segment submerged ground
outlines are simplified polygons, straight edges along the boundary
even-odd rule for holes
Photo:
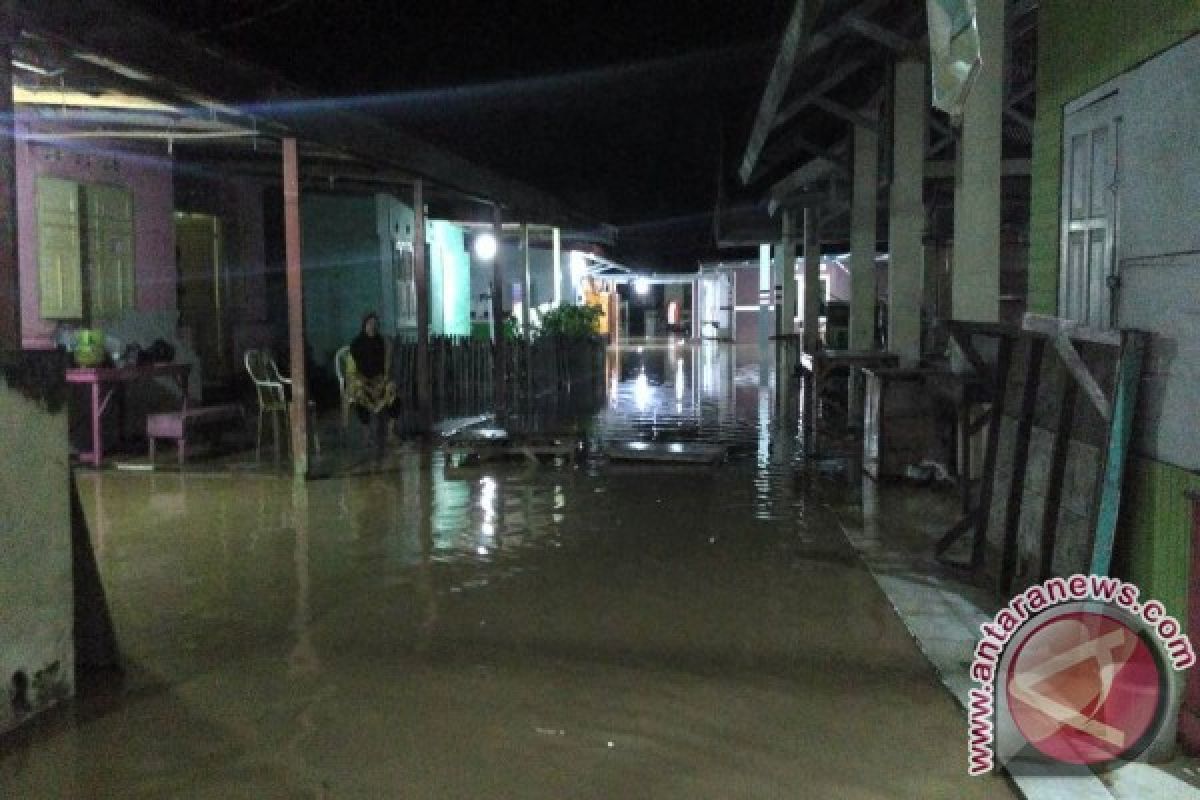
[[[774,414],[773,376],[748,353],[710,344],[628,347],[610,354],[610,397],[591,425],[593,441],[631,436],[722,441],[734,448],[720,468],[616,467],[593,457],[573,467],[496,464],[448,470],[441,453],[406,447],[389,453],[377,468],[302,484],[274,474],[80,472],[80,489],[127,667],[124,685],[98,694],[0,755],[0,797],[425,798],[1011,798],[1004,780],[967,778],[964,719],[842,534],[832,510],[855,502],[852,488],[804,471],[795,418]]]

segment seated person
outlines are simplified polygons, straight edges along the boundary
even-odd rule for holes
[[[391,347],[389,342],[378,333],[379,321],[375,312],[369,312],[363,319],[361,330],[350,345],[350,357],[346,378],[346,391],[349,402],[356,407],[360,419],[365,425],[369,420],[371,414],[379,414],[386,411],[394,415],[398,410],[396,402],[397,389],[395,384],[390,378]]]

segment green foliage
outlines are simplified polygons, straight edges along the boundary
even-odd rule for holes
[[[583,305],[585,306],[563,305],[542,315],[540,330],[540,335],[577,339],[589,338],[597,333],[602,310],[600,306]]]

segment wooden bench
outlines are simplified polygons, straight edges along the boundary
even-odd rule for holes
[[[180,464],[185,463],[188,438],[202,428],[210,429],[232,421],[244,421],[244,413],[242,407],[236,404],[188,407],[179,411],[153,413],[148,415],[146,428],[149,452],[149,458],[152,464],[155,459],[156,439],[171,439],[175,441]]]

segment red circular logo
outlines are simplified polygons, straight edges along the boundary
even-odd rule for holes
[[[1101,612],[1071,611],[1045,621],[1028,635],[1015,653],[1008,670],[1006,689],[1009,711],[1022,736],[1041,753],[1062,762],[1088,765],[1136,757],[1147,742],[1145,737],[1159,717],[1165,693],[1160,665],[1147,642],[1124,622]]]

